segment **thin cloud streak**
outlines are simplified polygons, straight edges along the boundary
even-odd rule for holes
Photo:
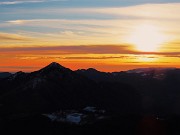
[[[37,13],[41,13],[51,15],[56,15],[63,16],[68,14],[75,15],[80,15],[84,16],[85,14],[89,15],[94,16],[99,19],[92,18],[90,19],[66,19],[60,17],[59,19],[36,19],[12,20],[6,21],[7,26],[12,25],[12,27],[24,27],[29,28],[37,27],[37,29],[33,29],[34,33],[45,28],[52,30],[49,32],[43,32],[35,37],[38,36],[44,40],[61,42],[63,44],[70,45],[69,40],[75,44],[94,44],[105,43],[109,44],[128,43],[127,38],[132,33],[135,28],[140,26],[144,23],[148,24],[153,25],[158,28],[159,28],[160,32],[164,34],[168,40],[180,39],[176,36],[180,33],[179,29],[180,15],[179,17],[180,11],[180,3],[169,3],[167,4],[146,4],[134,6],[124,7],[118,7],[114,8],[110,7],[102,8],[57,8],[51,8],[37,9],[31,12]],[[101,16],[114,16],[114,19],[102,19]]]
[[[98,60],[101,59],[99,60],[104,59],[102,60],[111,59],[122,59],[129,58],[129,56],[108,56],[110,57],[106,56],[101,56],[103,57],[64,57],[61,59],[84,59],[82,60],[87,59],[88,60],[89,59],[93,59]]]
[[[50,59],[55,60],[53,59],[60,60],[103,60],[118,59],[135,59],[138,57],[136,56],[129,56],[125,55],[121,56],[88,56],[84,55],[86,56],[82,56],[76,57],[78,56],[74,56],[68,57],[70,56],[36,56],[38,55],[32,56],[27,56],[23,55],[25,56],[16,56],[15,58],[19,59],[34,60]]]
[[[28,37],[23,36],[16,34],[2,33],[0,33],[0,40],[5,41],[3,40],[9,41],[13,40],[14,41],[27,41],[31,39]]]
[[[13,5],[17,4],[30,3],[38,3],[49,2],[62,1],[68,1],[66,0],[29,0],[25,1],[8,1],[0,2],[0,5]]]
[[[93,7],[85,8],[81,7],[77,8],[71,8],[67,7],[61,8],[44,8],[29,10],[20,9],[15,10],[15,12],[20,13],[25,12],[35,14],[35,13],[40,14],[54,14],[52,15],[59,14],[75,14],[73,15],[79,14],[84,15],[82,14],[90,15],[88,14],[95,15],[99,15],[100,18],[102,14],[103,15],[111,16],[112,18],[112,14],[115,18],[120,17],[132,18],[147,19],[177,19],[179,20],[180,19],[179,15],[180,11],[180,3],[168,3],[164,4],[145,4],[132,6],[122,7]],[[45,2],[46,1],[42,0],[43,1]]]
[[[126,45],[118,45],[120,46],[114,45],[85,45],[81,45],[79,46],[61,46],[43,47],[18,47],[4,48],[0,48],[0,52],[31,52],[29,53],[38,52],[47,52],[45,51],[51,52],[55,52],[61,54],[121,54],[119,53],[125,54],[130,52],[132,52],[128,50],[128,46]]]
[[[20,47],[2,48],[1,46],[0,51],[0,53],[19,53],[19,52],[23,53],[36,54],[36,53],[40,55],[41,54],[48,54],[46,55],[53,54],[62,54],[60,55],[67,54],[127,54],[144,55],[157,55],[174,56],[179,56],[180,54],[180,52],[143,52],[131,50],[128,45],[81,45],[77,46],[77,45],[75,46],[58,46],[40,47]]]
[[[8,69],[6,68],[11,69],[19,69],[17,70],[25,69],[29,69],[38,68],[40,67],[30,66],[0,66],[0,69]]]

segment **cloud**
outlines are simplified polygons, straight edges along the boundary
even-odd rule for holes
[[[16,34],[2,33],[0,33],[0,40],[5,41],[26,41],[30,40],[30,38]]]
[[[115,33],[122,33],[122,30],[126,28],[129,26],[131,27],[134,23],[138,23],[140,21],[133,21],[133,22],[129,20],[103,20],[89,19],[91,20],[84,19],[76,20],[58,19],[35,19],[31,20],[11,20],[6,22],[7,26],[11,25],[12,26],[22,26],[33,27],[37,27],[41,28],[42,27],[51,28],[51,30],[56,29],[67,31],[83,31],[89,34],[92,34],[88,32],[92,32],[95,34],[97,33],[102,34],[111,33],[111,34],[115,32]],[[121,30],[121,31],[117,32],[117,28]],[[1,23],[0,25],[1,27]],[[124,25],[125,24],[127,25]]]
[[[0,69],[19,69],[17,70],[26,69],[31,69],[38,68],[40,67],[30,66],[0,66]]]
[[[21,35],[37,38],[39,39],[39,42],[34,42],[27,44],[32,46],[41,45],[50,45],[54,46],[59,45],[90,45],[94,44],[97,45],[106,43],[107,44],[122,44],[129,43],[128,38],[132,35],[134,31],[140,27],[145,24],[155,26],[161,34],[167,37],[167,42],[171,48],[176,45],[171,45],[169,44],[170,40],[178,40],[180,37],[178,37],[180,31],[179,27],[180,19],[180,3],[171,3],[167,4],[147,4],[134,6],[124,7],[106,7],[97,8],[99,7],[83,8],[51,8],[47,7],[35,9],[28,9],[27,10],[22,9],[21,14],[31,11],[29,16],[37,14],[36,18],[43,18],[44,16],[39,17],[38,13],[45,14],[47,19],[31,19],[25,18],[21,20],[16,19],[3,22],[7,24],[7,27],[0,23],[0,27],[8,30],[12,32],[12,27],[14,32],[21,32],[21,27],[23,31]],[[113,19],[102,19],[101,16],[116,17]],[[179,46],[176,46],[177,47],[170,51],[179,51]],[[83,18],[87,15],[91,16],[91,18]],[[52,14],[52,18],[58,18],[56,19],[51,19],[50,17]],[[167,43],[163,43],[162,48]],[[69,16],[65,19],[62,19],[67,16],[65,15]],[[81,16],[77,19],[76,16]],[[134,44],[134,48],[136,47]],[[58,17],[55,16],[58,15]]]
[[[124,7],[105,7],[99,8],[95,7],[87,8],[44,8],[36,9],[28,11],[21,11],[21,13],[28,12],[28,14],[38,14],[42,16],[46,15],[47,17],[52,15],[52,18],[59,18],[57,19],[34,19],[12,20],[6,21],[8,28],[10,24],[13,27],[26,27],[30,31],[39,31],[43,29],[45,35],[48,31],[48,30],[52,32],[49,35],[55,35],[56,31],[62,32],[56,34],[56,38],[64,33],[64,37],[59,37],[59,39],[63,39],[72,37],[73,39],[82,40],[86,35],[86,39],[93,37],[97,37],[93,40],[90,39],[89,41],[101,41],[95,39],[101,37],[105,40],[107,40],[118,43],[123,43],[128,36],[132,33],[134,29],[139,27],[144,24],[148,24],[157,27],[160,31],[162,33],[166,36],[171,38],[175,38],[180,32],[179,28],[180,18],[179,13],[180,15],[180,3],[169,3],[167,4],[148,4],[132,6]],[[73,35],[69,36],[62,31],[69,31],[73,32]],[[78,31],[85,32],[78,37],[76,36]],[[90,16],[90,18],[86,18],[86,16]],[[105,19],[101,18],[103,17],[108,17]],[[38,27],[35,30],[34,27]],[[66,15],[68,17],[65,19]]]
[[[89,12],[93,12],[107,14],[122,16],[134,17],[148,19],[180,19],[179,15],[180,13],[180,3],[168,3],[166,4],[146,4],[134,6],[125,7],[113,8],[105,8],[89,9],[84,9],[84,11]],[[80,8],[79,10],[81,10]]]
[[[30,3],[38,3],[47,2],[60,1],[68,1],[66,0],[26,0],[22,1],[21,0],[17,1],[6,1],[0,2],[0,5],[13,5],[17,4]]]
[[[180,54],[176,54],[178,55],[164,55],[164,57],[175,58],[180,58]]]
[[[131,50],[128,45],[77,45],[73,46],[56,46],[38,47],[22,47],[0,48],[0,52],[1,54],[6,53],[10,53],[8,54],[14,53],[27,54],[46,55],[58,55],[77,54],[123,54],[142,55],[156,55],[176,56],[180,55],[180,52],[142,52]],[[152,56],[148,57],[151,58]],[[71,59],[71,57],[68,58]]]
[[[78,15],[84,15],[88,16],[89,15],[98,16],[99,18],[104,17],[105,14],[107,16],[105,17],[114,18],[118,19],[116,18],[134,19],[132,18],[139,19],[180,19],[179,15],[180,13],[180,3],[166,3],[162,4],[145,4],[132,6],[120,7],[122,6],[116,7],[85,7],[87,8],[81,7],[76,8],[70,7],[54,8],[46,7],[48,8],[30,9],[16,9],[15,12],[18,13],[22,13],[22,11],[27,12],[28,14],[32,13],[33,14],[46,14],[51,15],[49,14],[58,15],[69,15],[73,14],[75,17],[78,13]]]
[[[116,56],[118,55],[112,56],[114,55],[110,56],[96,56],[98,55],[92,56],[86,56],[86,53],[84,57],[84,55],[82,56],[38,56],[36,55],[32,56],[28,56],[24,55],[16,56],[15,58],[26,60],[40,60],[44,59],[48,60],[46,59],[59,60],[103,60],[118,59],[136,59],[136,56],[129,56],[125,55],[121,56],[123,55],[119,56],[120,55]]]
[[[100,60],[103,59],[103,60],[108,59],[123,59],[131,57],[129,56],[98,56],[94,57],[63,57],[63,59],[88,59],[86,60],[91,59],[99,60],[98,59]]]
[[[22,52],[29,53],[27,52],[33,53],[34,51],[34,53],[38,52],[37,53],[58,54],[124,54],[132,52],[129,50],[127,45],[118,45],[120,46],[112,45],[80,45],[78,46],[57,46],[39,47],[18,47],[4,48],[0,48],[0,52],[10,52],[8,53],[15,52]]]

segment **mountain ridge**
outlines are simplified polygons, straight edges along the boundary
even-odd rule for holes
[[[52,63],[47,66],[37,71],[32,72],[28,73],[19,72],[11,76],[0,81],[0,103],[4,108],[2,112],[7,113],[22,113],[39,112],[54,111],[58,109],[75,109],[82,108],[88,106],[94,106],[107,108],[107,110],[122,113],[136,113],[136,112],[140,106],[136,108],[134,107],[136,103],[139,99],[136,93],[133,88],[127,85],[119,83],[119,84],[114,83],[108,84],[103,83],[99,83],[75,72],[56,63]],[[124,104],[124,99],[135,104],[128,107]],[[120,108],[115,107],[119,104]],[[131,98],[127,98],[130,96]]]
[[[140,113],[163,114],[163,115],[167,114],[176,113],[180,114],[180,108],[177,106],[180,101],[177,95],[180,95],[180,69],[175,68],[165,69],[167,68],[156,69],[152,68],[140,69],[143,71],[140,72],[136,70],[132,72],[124,72],[126,71],[107,73],[109,72],[102,72],[92,68],[88,69],[84,69],[73,71],[55,62],[54,62],[39,70],[30,73],[18,72],[6,78],[0,80],[0,104],[3,104],[4,108],[4,112],[26,112],[30,111],[39,112],[50,111],[58,109],[58,108],[65,109],[81,108],[86,106],[90,106],[105,107],[105,108],[115,112],[126,113],[132,112],[133,113]],[[131,103],[127,107],[126,103]],[[143,110],[139,109],[143,107]]]

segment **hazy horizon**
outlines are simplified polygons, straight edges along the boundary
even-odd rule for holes
[[[172,67],[155,67],[151,66],[153,67],[140,67],[124,70],[109,71],[106,71],[100,70],[94,67],[82,68],[73,69],[69,68],[69,69],[73,71],[79,70],[83,70],[94,69],[101,72],[111,73],[115,72],[128,71],[140,69],[178,69],[180,68]],[[51,62],[51,63],[50,63],[47,65],[40,67],[15,67],[16,69],[19,68],[19,70],[13,72],[9,71],[0,71],[0,73],[7,72],[14,74],[14,73],[21,72],[29,73],[40,70],[41,69],[51,64],[52,63],[54,63],[54,62]],[[27,68],[33,69],[31,68],[35,69],[31,71],[25,70],[20,70],[25,68],[29,69]],[[61,63],[58,63],[59,64],[64,67],[67,68],[69,67],[65,67],[64,65],[61,65]],[[56,63],[58,62],[55,62],[55,63]]]

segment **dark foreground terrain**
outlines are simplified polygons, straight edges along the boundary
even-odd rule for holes
[[[96,134],[113,135],[117,135],[121,134],[126,135],[179,135],[180,133],[180,117],[172,117],[166,120],[158,120],[154,117],[150,116],[148,117],[141,118],[134,116],[124,116],[120,117],[120,116],[109,119],[103,120],[92,124],[82,125],[78,125],[60,122],[53,122],[46,118],[41,115],[33,115],[35,116],[30,116],[14,120],[7,121],[7,120],[3,122],[1,126],[2,130],[1,129],[1,134],[23,134],[30,135],[34,134],[55,135],[61,134],[64,135],[71,135],[75,134],[82,135],[86,134],[89,135]]]
[[[157,68],[137,69],[124,72],[117,72],[109,73],[101,72],[91,68],[86,70],[82,69],[81,70],[73,71],[54,62],[38,71],[30,73],[18,72],[14,74],[6,73],[0,73],[0,132],[3,134],[33,134],[56,135],[56,134],[67,135],[77,134],[80,135],[88,134],[90,135],[94,134],[117,135],[121,134],[126,135],[180,135],[180,69],[172,68]]]

